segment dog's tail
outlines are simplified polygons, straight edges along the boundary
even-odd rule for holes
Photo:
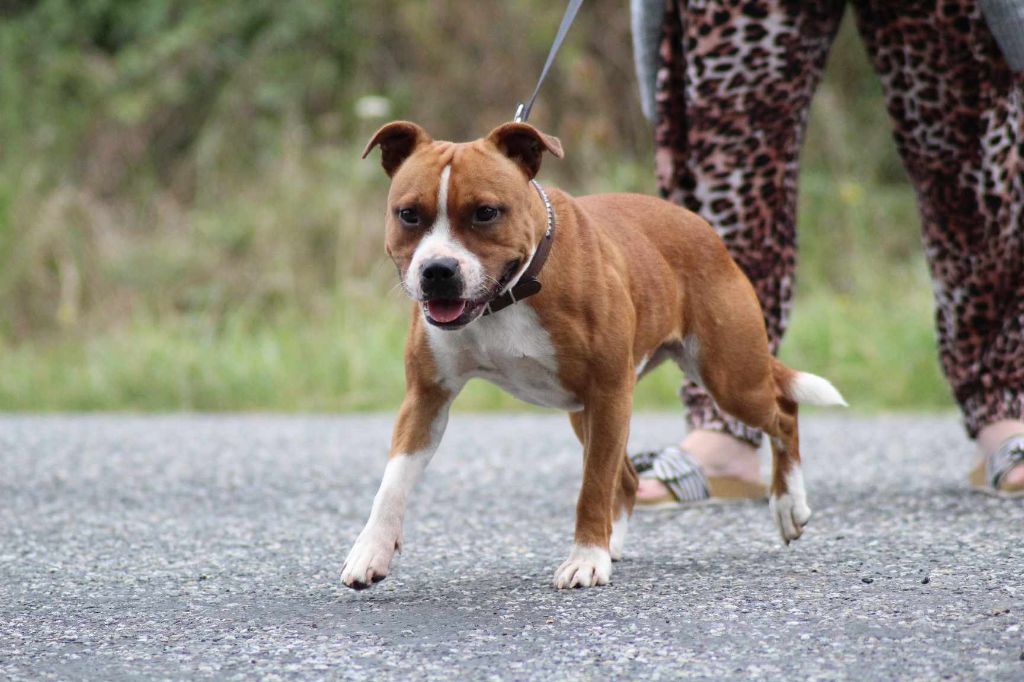
[[[798,403],[822,406],[849,406],[838,390],[827,380],[822,377],[806,372],[796,371],[787,367],[780,362],[775,361],[775,374],[776,382],[784,394],[792,400]]]

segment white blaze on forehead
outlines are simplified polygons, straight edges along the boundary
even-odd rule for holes
[[[457,261],[464,280],[466,297],[474,297],[483,291],[484,269],[478,258],[453,236],[448,211],[448,204],[451,170],[451,164],[447,164],[441,171],[438,190],[436,217],[430,229],[422,238],[414,253],[405,277],[406,288],[414,298],[421,299],[420,274],[424,263],[435,258],[450,257]]]
[[[448,220],[447,206],[448,202],[448,188],[450,181],[451,165],[447,164],[443,169],[440,176],[437,204],[437,217],[433,227],[434,233],[440,230],[450,234],[450,224]]]

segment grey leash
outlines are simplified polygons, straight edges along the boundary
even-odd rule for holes
[[[1011,70],[1024,73],[1024,0],[978,0],[986,21],[996,41],[1003,53]]]
[[[518,104],[514,118],[514,122],[526,122],[542,85],[559,50],[574,20],[583,0],[570,0],[564,14],[559,28],[535,88],[527,102]]]

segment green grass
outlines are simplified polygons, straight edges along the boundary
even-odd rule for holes
[[[250,318],[241,313],[229,314],[219,321],[199,316],[136,319],[121,328],[53,344],[7,349],[0,364],[0,405],[9,410],[353,410],[382,408],[400,399],[404,378],[400,359],[404,333],[398,301],[387,301],[383,310],[342,297],[327,315],[314,319],[294,311],[281,312],[274,319]]]

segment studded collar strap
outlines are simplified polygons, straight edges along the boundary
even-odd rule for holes
[[[482,315],[488,315],[499,311],[541,291],[542,286],[537,277],[541,271],[548,257],[552,246],[555,226],[555,215],[553,207],[544,189],[534,180],[529,181],[539,194],[545,205],[547,216],[547,229],[526,269],[515,285],[489,302]]]

